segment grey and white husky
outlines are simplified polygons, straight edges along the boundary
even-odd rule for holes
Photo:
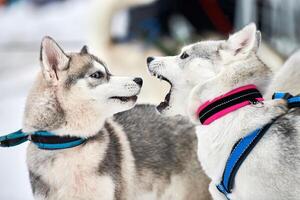
[[[153,106],[145,105],[136,106],[132,110],[117,114],[112,118],[113,114],[127,110],[134,107],[142,85],[142,79],[130,77],[120,77],[112,75],[102,61],[90,54],[85,46],[80,53],[66,54],[52,38],[46,37],[42,40],[40,57],[42,70],[38,75],[35,83],[28,97],[24,115],[23,132],[30,133],[40,130],[47,130],[58,136],[74,136],[88,138],[84,144],[72,148],[60,150],[43,150],[30,143],[28,147],[27,160],[33,194],[35,199],[52,200],[65,200],[69,199],[86,200],[100,199],[107,200],[161,199],[184,200],[198,200],[211,199],[207,190],[208,180],[202,171],[198,162],[196,151],[197,147],[194,126],[182,118],[172,118],[162,117],[158,114]]]
[[[276,121],[266,133],[244,162],[239,170],[235,179],[235,186],[229,198],[233,200],[250,200],[257,199],[261,200],[288,199],[299,199],[300,185],[300,156],[299,152],[300,136],[300,109],[296,109],[288,110],[284,101],[280,100],[275,100],[265,101],[263,106],[246,106],[221,118],[206,126],[201,126],[196,113],[197,108],[205,102],[241,86],[248,84],[255,84],[259,90],[264,94],[271,78],[271,70],[257,57],[257,52],[260,42],[260,33],[256,31],[255,24],[250,24],[240,31],[234,34],[227,40],[203,43],[199,43],[189,48],[197,48],[197,51],[185,50],[181,56],[176,58],[178,63],[183,59],[182,63],[189,62],[188,59],[195,60],[194,53],[198,51],[197,62],[197,66],[210,71],[212,76],[207,79],[200,79],[201,82],[194,87],[189,95],[188,102],[182,100],[182,107],[188,108],[185,111],[193,122],[197,124],[198,150],[198,156],[205,171],[212,180],[209,189],[214,199],[219,200],[227,198],[217,190],[216,184],[220,183],[226,162],[234,144],[241,138],[256,129],[270,122],[275,118],[279,117]],[[187,70],[193,67],[192,60],[189,68],[180,70]],[[201,74],[195,74],[195,76],[201,78]]]

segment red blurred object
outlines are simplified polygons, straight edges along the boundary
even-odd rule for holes
[[[217,1],[218,0],[200,0],[199,2],[209,18],[214,25],[217,30],[225,35],[229,33],[233,30],[233,26],[228,18],[224,13],[220,7]]]
[[[0,5],[5,5],[6,4],[6,0],[0,0]]]

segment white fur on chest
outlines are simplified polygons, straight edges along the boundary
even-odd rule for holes
[[[41,164],[38,156],[45,156],[46,151],[37,149],[32,143],[28,149],[28,163],[29,169],[40,176],[43,181],[52,189],[47,199],[57,199],[55,200],[65,199],[105,199],[109,200],[114,198],[114,184],[112,178],[108,176],[100,176],[99,171],[99,166],[105,155],[107,146],[104,144],[108,142],[107,137],[100,146],[99,142],[91,142],[85,145],[84,148],[76,147],[71,149],[63,150],[55,155],[51,161],[47,160]],[[50,160],[51,156],[49,156]]]

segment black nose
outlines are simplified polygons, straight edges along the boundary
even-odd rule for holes
[[[133,82],[134,81],[136,83],[141,87],[143,84],[143,79],[141,78],[134,78]]]
[[[152,60],[153,62],[154,58],[152,57],[148,57],[147,60],[147,64],[150,64]]]

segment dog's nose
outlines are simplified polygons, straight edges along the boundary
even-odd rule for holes
[[[134,78],[133,82],[134,81],[136,83],[141,87],[143,84],[143,79],[141,78]]]
[[[151,62],[152,61],[155,59],[153,57],[149,57],[148,56],[147,61],[148,66]]]

